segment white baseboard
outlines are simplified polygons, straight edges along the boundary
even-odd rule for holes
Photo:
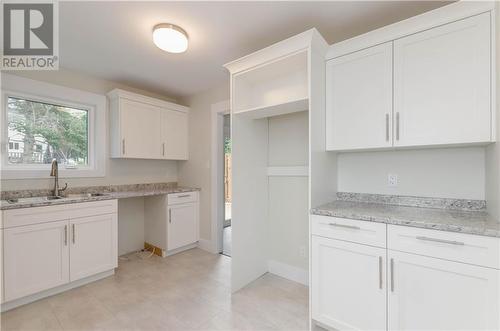
[[[82,286],[100,279],[108,277],[114,274],[114,269],[107,271],[91,276],[63,285],[31,295],[0,304],[1,306],[0,311],[4,312],[12,309],[53,295],[58,294],[71,289]]]
[[[201,239],[198,242],[198,248],[209,252],[215,254],[219,253],[215,251],[213,243],[211,240]]]
[[[283,263],[271,260],[268,260],[268,272],[287,279],[297,282],[306,286],[310,285],[309,284],[308,271],[304,269],[299,268]]]

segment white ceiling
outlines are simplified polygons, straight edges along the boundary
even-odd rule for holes
[[[441,6],[446,3],[429,1],[373,2],[346,1],[338,2],[304,2],[60,2],[60,63],[62,67],[153,92],[175,97],[186,97],[219,85],[227,81],[228,75],[222,65],[228,62],[313,27],[317,28],[330,44],[415,15]],[[180,26],[188,32],[190,43],[188,51],[182,54],[169,54],[158,49],[152,42],[152,27],[158,23],[172,23]]]

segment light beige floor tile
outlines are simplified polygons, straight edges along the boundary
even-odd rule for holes
[[[130,254],[124,259],[120,259],[115,275],[87,285],[2,314],[2,330],[101,330],[105,331],[154,330],[178,331],[195,330],[306,330],[308,326],[308,289],[304,286],[269,274],[265,275],[235,294],[231,294],[231,259],[225,256],[210,254],[197,248],[166,258],[154,256],[145,260],[144,255]]]
[[[62,330],[62,327],[48,304],[47,299],[44,299],[12,310],[2,314],[0,318],[1,322],[1,331],[20,330],[24,330],[28,331],[35,330],[45,331],[46,330]]]

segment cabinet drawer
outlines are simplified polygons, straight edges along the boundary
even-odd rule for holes
[[[99,201],[67,204],[17,209],[7,210],[3,211],[3,224],[0,225],[4,228],[8,228],[27,225],[63,220],[113,213],[117,213],[117,200],[106,200],[104,201]]]
[[[198,193],[197,191],[193,191],[191,192],[185,192],[168,194],[168,203],[169,205],[186,203],[190,202],[194,202],[198,200]]]
[[[386,224],[362,221],[325,216],[313,215],[312,218],[312,234],[320,236],[348,241],[385,248],[386,246]]]
[[[394,250],[460,262],[500,269],[500,239],[498,238],[459,233],[425,229],[415,228],[403,226],[388,225],[388,248]]]

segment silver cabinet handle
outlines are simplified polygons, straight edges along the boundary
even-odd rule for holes
[[[169,222],[170,224],[172,220],[171,219],[171,209],[169,209]]]
[[[335,223],[328,223],[328,225],[336,227],[348,228],[351,229],[360,230],[360,227],[356,226],[348,225],[339,224]]]
[[[394,292],[394,260],[392,257],[390,260],[390,270],[391,286],[391,292]]]
[[[183,198],[190,197],[190,194],[185,194],[183,195],[179,195],[176,197],[180,198]]]
[[[400,114],[398,111],[396,114],[396,140],[399,140],[400,138]]]
[[[383,287],[383,278],[382,280],[383,274],[382,268],[383,266],[383,260],[382,256],[379,256],[379,289],[382,289]]]
[[[390,136],[389,129],[389,114],[384,115],[386,116],[385,120],[386,128],[386,141],[389,141]]]
[[[165,156],[165,143],[162,143],[162,155]]]
[[[125,139],[122,139],[122,154],[125,155]]]
[[[429,241],[442,243],[456,245],[465,245],[465,243],[463,242],[447,240],[435,238],[433,238],[422,236],[417,236],[416,239],[425,241]]]
[[[75,224],[72,224],[72,242],[74,245],[76,240],[75,235]]]
[[[67,246],[68,242],[68,227],[66,224],[64,227],[64,245]]]

